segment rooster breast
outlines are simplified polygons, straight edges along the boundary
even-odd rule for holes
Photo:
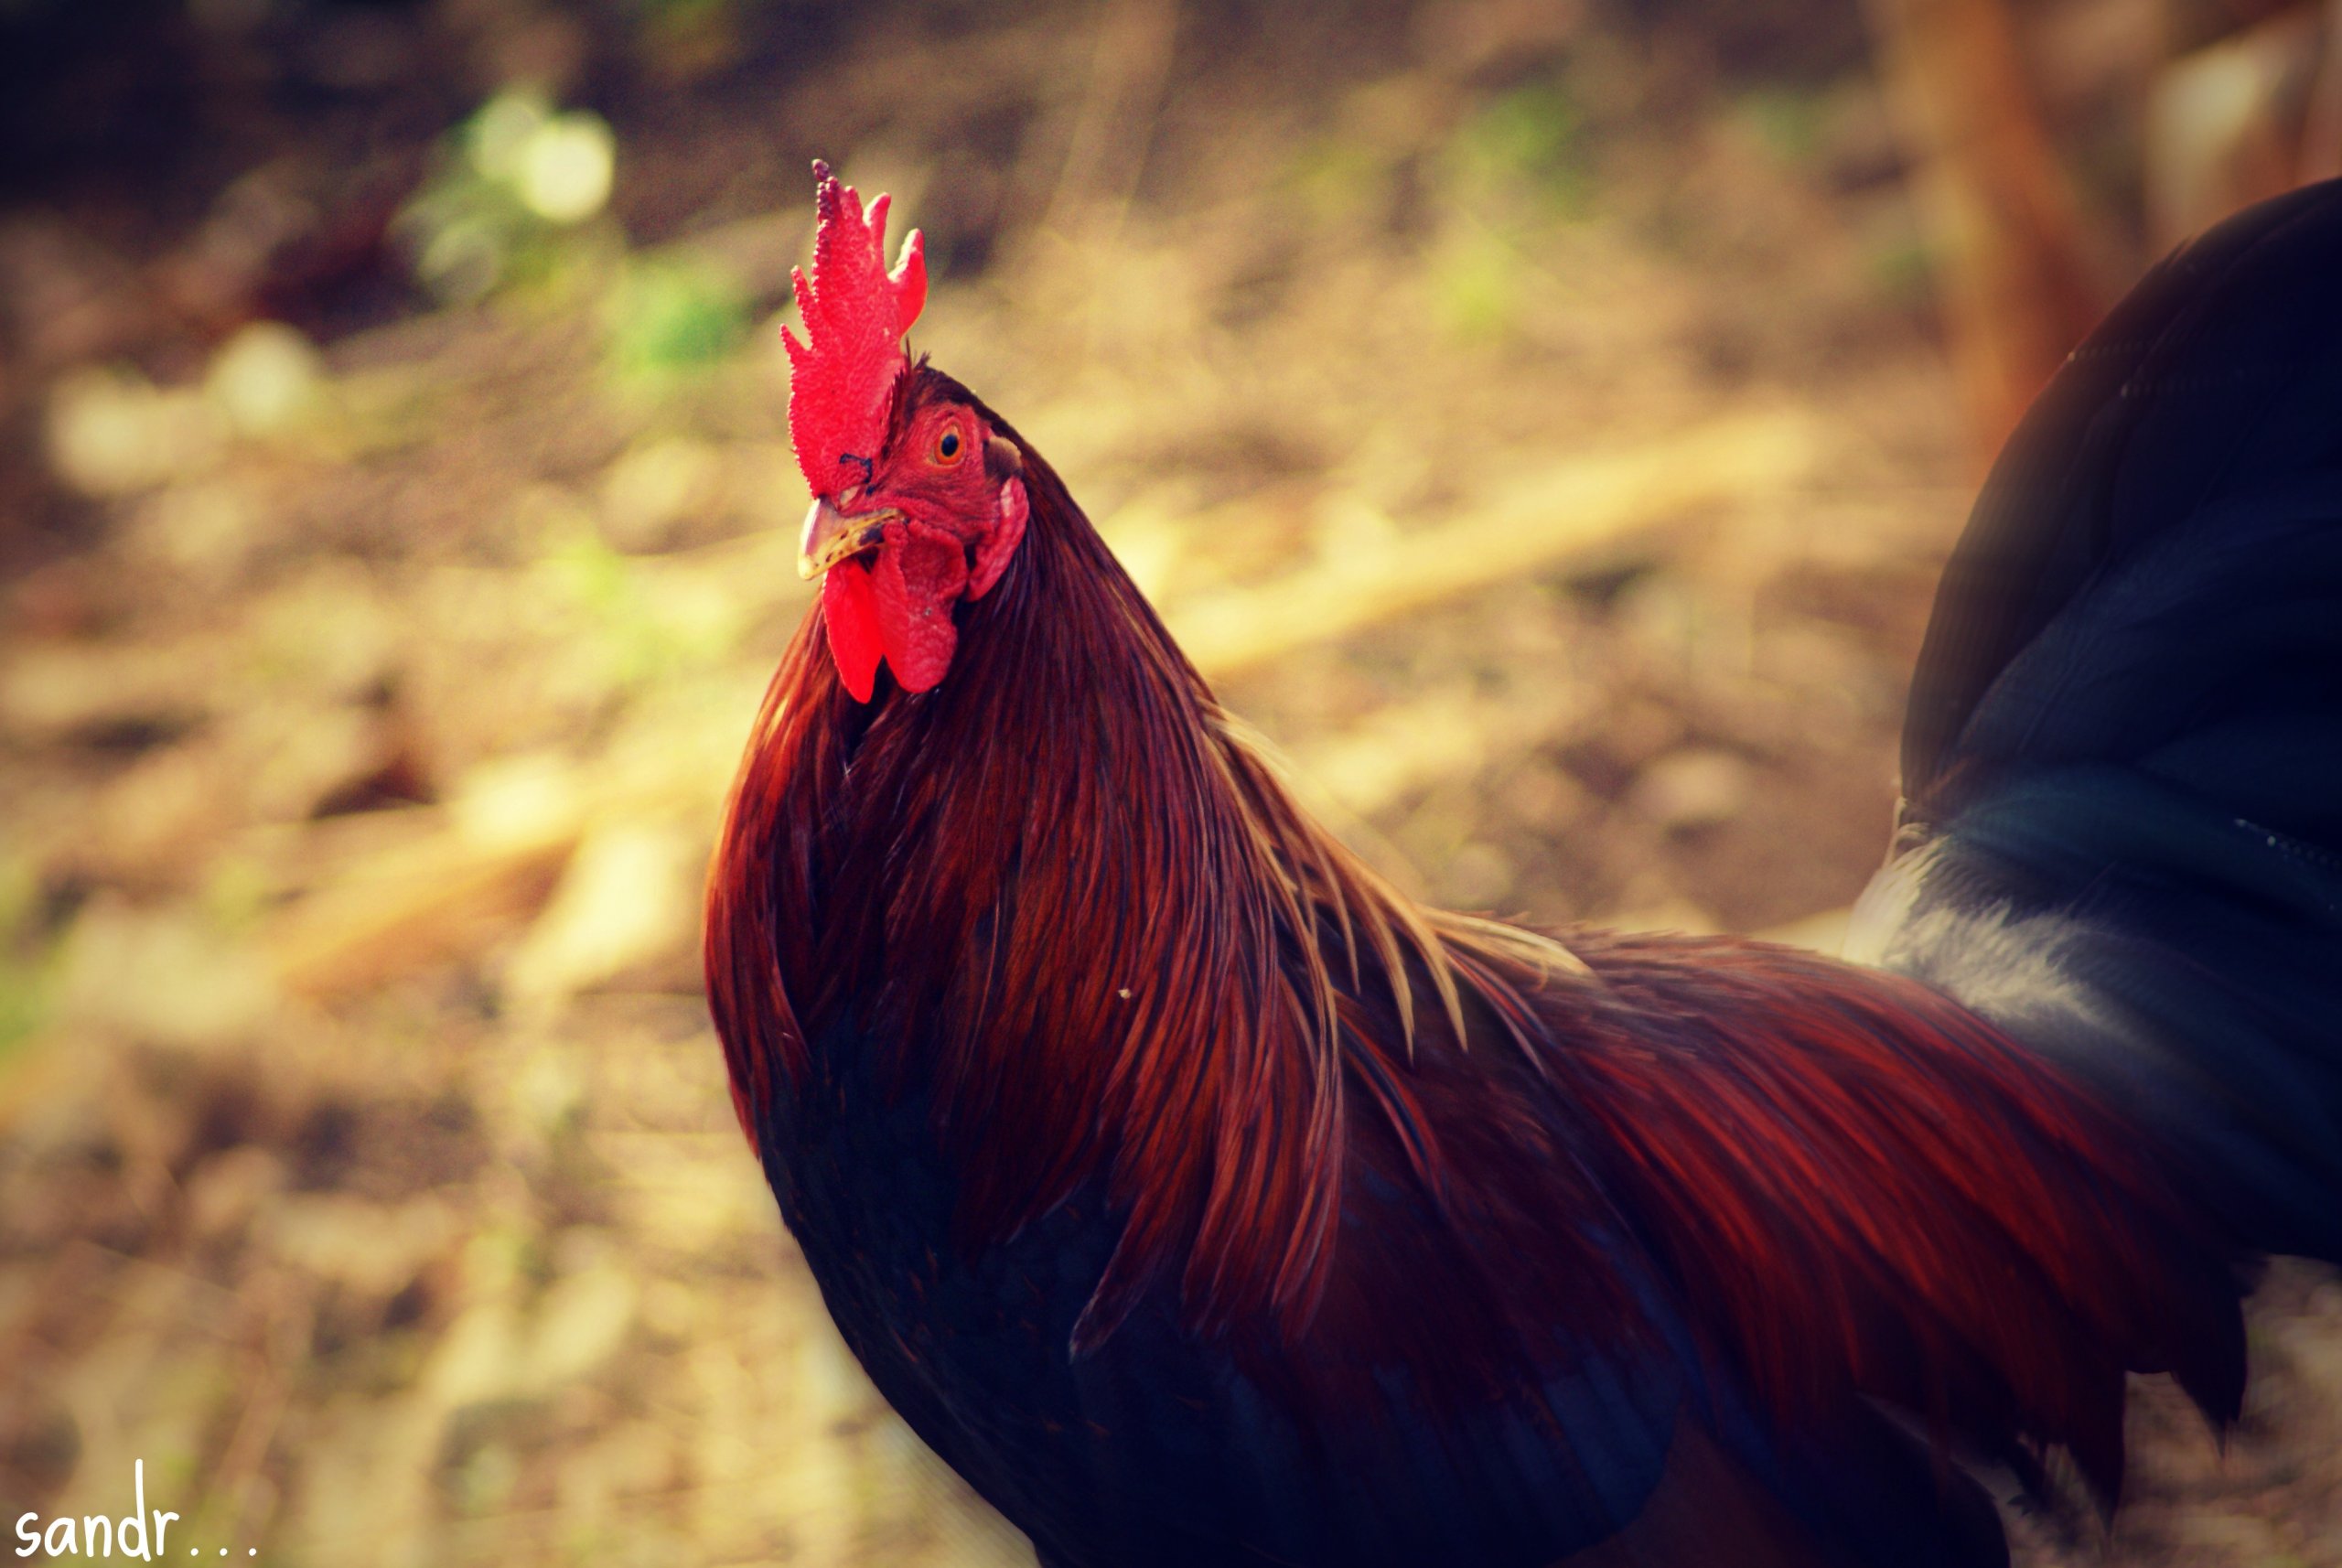
[[[1072,1568],[1230,1564],[1475,1563],[1542,1568],[1613,1534],[1638,1512],[1659,1482],[1686,1387],[1671,1353],[1587,1343],[1561,1357],[1541,1387],[1435,1414],[1403,1367],[1351,1368],[1331,1332],[1311,1334],[1273,1359],[1249,1357],[1240,1339],[1201,1340],[1180,1325],[1174,1291],[1154,1290],[1101,1348],[1076,1359],[1068,1346],[1119,1234],[1101,1185],[1092,1182],[1004,1243],[971,1249],[954,1236],[958,1186],[919,1093],[888,1097],[875,1081],[873,1043],[841,1030],[809,1051],[809,1073],[766,1160],[784,1213],[846,1342],[885,1396],[920,1436],[1036,1543],[1044,1562]],[[1347,1236],[1429,1234],[1433,1218],[1402,1186],[1366,1176],[1344,1208]],[[1310,1402],[1342,1389],[1359,1407],[1329,1412]],[[1361,1262],[1390,1251],[1356,1246]]]
[[[1800,1502],[1842,1520],[1847,1499],[1931,1491],[1924,1455],[1866,1411],[1809,1428],[1786,1448],[1736,1391],[1707,1372],[1638,1245],[1590,1223],[1577,1241],[1607,1262],[1612,1277],[1546,1303],[1544,1322],[1502,1354],[1509,1385],[1471,1385],[1457,1367],[1460,1338],[1490,1331],[1469,1304],[1520,1259],[1486,1255],[1457,1214],[1392,1167],[1403,1160],[1383,1118],[1358,1096],[1336,1273],[1324,1310],[1297,1341],[1200,1337],[1182,1323],[1175,1287],[1153,1290],[1102,1347],[1077,1358],[1069,1341],[1120,1234],[1103,1184],[1092,1181],[1004,1242],[969,1247],[955,1219],[960,1188],[923,1094],[885,1090],[875,1042],[841,1028],[816,1042],[766,1163],[782,1208],[842,1334],[881,1392],[923,1440],[1034,1541],[1047,1568],[1214,1568],[1230,1565],[1470,1563],[1481,1568],[1822,1563],[1795,1514]],[[1497,1050],[1446,1056],[1448,1069],[1486,1077],[1488,1094],[1522,1092]],[[1901,1560],[1950,1564],[1982,1560],[1947,1550]],[[1465,1197],[1466,1221],[1501,1199]]]

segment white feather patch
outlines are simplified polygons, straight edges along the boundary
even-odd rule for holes
[[[1904,973],[1934,987],[2019,1038],[2071,1037],[2078,1029],[2102,1036],[2117,1030],[2115,1021],[2091,989],[2074,975],[2068,958],[2093,933],[2086,922],[2055,912],[2019,916],[2007,902],[1965,910],[1944,904],[1920,910],[1919,895],[1936,856],[1932,847],[1907,854],[1875,875],[1854,908],[1843,953],[1850,961]]]

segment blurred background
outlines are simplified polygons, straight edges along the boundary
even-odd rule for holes
[[[820,154],[927,231],[937,286],[916,338],[1048,455],[1225,697],[1294,759],[1315,807],[1409,888],[1469,909],[1778,935],[1823,945],[1885,844],[1901,699],[1937,572],[1997,439],[2068,348],[2167,243],[2244,202],[2342,167],[2342,6],[2245,0],[1059,0],[1015,6],[931,0],[0,0],[0,1520],[131,1511],[134,1462],[179,1543],[287,1568],[496,1564],[1029,1564],[1031,1555],[880,1406],[839,1346],[735,1128],[697,978],[698,885],[724,791],[768,673],[810,598],[792,568],[804,491],[787,446],[781,318]],[[2296,1568],[2342,1563],[2342,1285],[2280,1269],[2256,1313],[2254,1403],[2224,1455],[2174,1400],[2145,1391],[2113,1561]],[[2020,1521],[2028,1564],[2106,1560]]]

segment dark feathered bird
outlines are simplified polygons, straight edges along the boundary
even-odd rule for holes
[[[1999,1564],[2006,1547],[1981,1473],[2047,1492],[2057,1450],[2108,1503],[2121,1482],[2125,1374],[2168,1370],[2217,1423],[2236,1415],[2246,1372],[2238,1300],[2258,1253],[2342,1253],[2342,186],[2254,209],[2165,262],[2071,360],[2009,446],[1949,572],[1914,689],[1897,848],[1858,911],[1864,964],[1739,940],[1522,930],[1415,908],[1305,817],[1215,702],[1039,453],[969,391],[901,348],[925,290],[915,239],[887,275],[883,214],[820,169],[820,230],[791,387],[791,435],[814,495],[801,564],[823,591],[779,671],[746,756],[710,881],[707,977],[741,1119],[841,1331],[887,1400],[1058,1568],[1240,1564]]]

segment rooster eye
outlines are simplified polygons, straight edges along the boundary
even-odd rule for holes
[[[958,429],[954,427],[944,430],[939,438],[935,449],[936,457],[939,462],[948,465],[957,463],[965,446]]]

